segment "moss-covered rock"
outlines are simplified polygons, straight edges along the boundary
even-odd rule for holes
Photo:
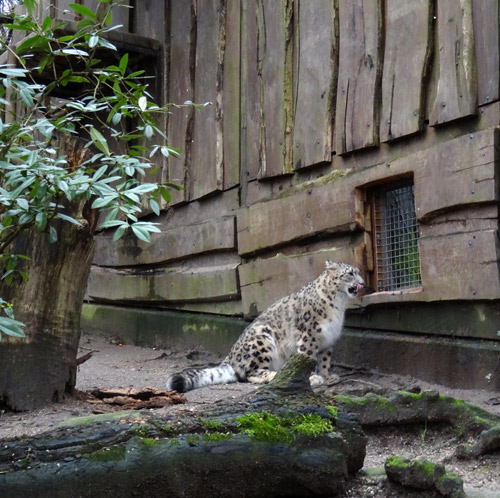
[[[389,456],[385,462],[385,470],[389,480],[405,487],[426,490],[435,490],[445,497],[456,498],[465,498],[462,479],[458,475],[446,472],[445,466],[441,464],[437,464],[425,459],[418,459],[411,460],[397,456]]]

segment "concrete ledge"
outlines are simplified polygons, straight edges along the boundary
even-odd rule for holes
[[[84,304],[82,312],[81,323],[83,331],[97,331],[113,336],[117,336],[131,344],[147,347],[173,347],[177,348],[202,346],[208,350],[218,354],[225,355],[247,324],[244,320],[201,313],[193,313],[112,306],[97,304]]]
[[[500,343],[496,341],[456,338],[446,338],[434,335],[388,332],[346,327],[340,340],[336,345],[334,361],[355,366],[362,366],[385,373],[414,376],[415,378],[456,388],[473,389],[500,390]],[[99,331],[112,336],[116,335],[126,342],[140,346],[157,347],[191,348],[201,346],[217,354],[225,355],[248,323],[240,318],[231,318],[210,314],[109,306],[98,304],[85,304],[82,313],[82,329],[89,331]]]
[[[495,341],[438,337],[434,335],[415,335],[349,328],[345,328],[342,337],[336,345],[334,361],[355,366],[363,366],[385,373],[414,376],[415,378],[456,388],[473,389],[500,390],[500,343]]]

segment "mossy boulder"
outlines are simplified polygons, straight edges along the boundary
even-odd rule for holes
[[[463,488],[463,482],[459,475],[446,472],[445,466],[441,464],[437,464],[425,459],[418,459],[411,460],[396,456],[389,456],[385,462],[385,470],[389,480],[405,487],[424,490],[435,490],[445,497],[456,498],[466,498]]]

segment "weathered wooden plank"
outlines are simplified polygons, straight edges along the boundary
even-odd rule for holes
[[[240,0],[232,0],[227,3],[227,10],[225,32],[223,99],[223,137],[224,175],[224,189],[229,189],[239,184],[240,178],[240,57],[241,48],[240,43],[240,28],[241,22],[240,7]]]
[[[382,82],[382,109],[380,131],[380,138],[384,142],[414,133],[422,129],[424,118],[424,87],[425,75],[428,69],[430,50],[432,40],[431,29],[431,0],[413,0],[409,2],[397,0],[387,0],[386,19],[386,30],[384,64]]]
[[[296,78],[293,157],[293,162],[295,170],[331,160],[332,148],[332,118],[334,106],[334,92],[336,76],[336,51],[335,22],[336,13],[333,0],[317,0],[313,2],[305,0],[297,0],[295,6],[297,31]]]
[[[154,39],[163,44],[165,41],[165,29],[166,25],[165,12],[166,14],[165,2],[159,2],[156,0],[141,0],[132,11],[133,19],[133,31],[138,34],[144,36]],[[176,22],[175,27],[178,27]]]
[[[260,105],[259,69],[258,56],[257,11],[257,0],[247,0],[242,2],[241,21],[241,131],[241,165],[242,177],[245,181],[241,184],[243,189],[247,182],[257,179],[260,161],[260,122],[261,116]]]
[[[196,199],[223,189],[223,151],[222,128],[222,82],[224,51],[224,31],[226,12],[226,0],[196,0],[196,43],[195,100],[198,103],[212,102],[213,105],[207,107],[195,113],[193,142],[192,147],[192,199]]]
[[[499,134],[498,130],[486,130],[486,131],[465,135],[432,148],[419,152],[404,159],[412,163],[415,173],[415,200],[417,208],[417,217],[421,220],[426,220],[442,211],[461,206],[487,202],[498,201],[499,197],[498,178],[498,154]]]
[[[437,5],[438,50],[436,50],[436,59],[438,63],[438,75],[437,90],[430,116],[430,125],[436,125],[471,115],[477,114],[477,84],[474,45],[474,36],[471,0],[441,0]]]
[[[68,6],[73,3],[81,3],[97,13],[98,8],[105,8],[106,4],[102,4],[97,0],[86,0],[83,2],[79,2],[75,0],[52,0],[53,10],[53,14],[56,18],[71,21],[79,20],[79,16]],[[121,25],[120,31],[129,31],[129,19],[132,11],[127,7],[131,4],[129,0],[125,0],[114,6],[112,12],[112,19],[111,26],[116,26]]]
[[[171,103],[181,105],[185,102],[194,100],[194,89],[193,85],[194,73],[194,55],[195,33],[193,28],[194,18],[194,7],[192,1],[180,0],[171,0],[169,13],[170,23],[170,64],[168,74],[176,77],[168,77],[168,98]],[[167,166],[169,181],[183,187],[184,191],[173,191],[171,205],[187,200],[189,194],[187,180],[188,168],[190,164],[193,111],[192,107],[173,107],[168,118],[168,144],[181,150],[181,154],[179,158],[170,157]]]
[[[258,54],[261,96],[260,98],[261,106],[260,169],[260,178],[267,178],[292,173],[293,111],[292,81],[293,77],[292,57],[293,47],[293,0],[278,0],[271,2],[264,0],[258,0]]]
[[[111,25],[116,26],[121,25],[122,27],[117,29],[120,31],[124,31],[126,32],[130,30],[130,19],[134,12],[141,9],[136,8],[132,9],[128,8],[130,4],[130,0],[126,0],[121,2],[113,7],[112,16],[112,20]],[[147,36],[146,31],[142,35]],[[145,2],[141,2],[141,5]]]
[[[325,269],[325,261],[329,260],[351,264],[361,267],[362,263],[362,246],[355,247],[349,246],[292,256],[285,256],[281,254],[269,259],[255,259],[251,262],[240,266],[239,273],[243,311],[245,316],[254,316],[261,312],[278,299],[299,289],[304,285],[318,276]]]
[[[96,248],[93,264],[101,266],[131,266],[145,264],[155,264],[185,257],[209,252],[235,250],[235,216],[213,220],[209,222],[175,228],[165,229],[160,233],[152,233],[151,243],[145,243],[132,236],[121,239],[115,243],[112,242],[112,235],[103,235],[96,238]]]
[[[422,235],[419,241],[420,260],[422,279],[422,285],[428,300],[466,300],[491,299],[500,296],[500,277],[498,268],[499,262],[500,247],[497,230],[491,230],[468,233],[462,233],[452,234],[440,237],[426,237],[425,227],[422,227]]]
[[[51,0],[51,4],[52,4],[54,8],[55,16],[60,19],[70,20],[74,20],[73,17],[69,18],[68,15],[71,11],[72,12],[69,8],[69,4],[72,3],[76,3],[69,0]]]
[[[240,205],[238,189],[232,189],[221,194],[222,195],[211,197],[207,197],[199,201],[192,202],[176,206],[158,220],[161,223],[165,223],[169,228],[180,227],[188,227],[200,223],[206,222],[223,217],[227,214],[230,215],[236,212]]]
[[[238,248],[240,255],[252,253],[288,242],[314,235],[323,231],[338,232],[347,232],[356,228],[355,201],[354,193],[349,184],[344,183],[340,178],[336,180],[310,189],[292,189],[287,196],[254,204],[239,211],[237,224],[238,228]]]
[[[498,228],[498,205],[494,202],[487,204],[475,204],[469,207],[464,207],[438,214],[432,217],[431,223],[425,225],[425,233],[427,237],[436,236],[443,236],[456,233],[465,233],[481,231],[494,230]]]
[[[166,94],[166,69],[167,60],[165,46],[168,31],[166,19],[166,8],[164,2],[156,2],[152,0],[144,0],[132,9],[115,9],[122,17],[123,22],[127,22],[126,27],[131,29],[133,33],[156,41],[160,48],[156,54],[145,54],[140,52],[130,59],[129,66],[132,62],[134,68],[144,70],[148,78],[144,83],[148,85],[148,91],[152,96],[157,105],[165,105],[167,99]],[[158,153],[155,158],[155,168],[147,170],[142,182],[161,183],[167,175],[166,159],[162,154]],[[161,130],[167,130],[167,115],[164,114],[156,120]],[[143,203],[143,215],[149,214],[153,212],[149,204]],[[143,138],[138,144],[151,148],[151,141]],[[155,144],[166,145],[166,141],[159,136],[154,139]],[[124,13],[131,16],[131,21],[124,19]],[[112,19],[115,23],[115,15]]]
[[[487,104],[500,99],[500,26],[499,20],[500,16],[500,5],[498,0],[472,0],[475,51],[478,83],[478,101],[479,105]]]
[[[380,81],[382,69],[382,0],[340,0],[339,5],[339,78],[337,92],[336,117],[335,121],[336,153],[340,154],[378,144],[379,115],[378,110],[380,95]]]
[[[95,11],[99,4],[99,1],[97,0],[84,0],[81,2],[73,2],[76,3],[81,3],[86,6]]]
[[[94,266],[89,277],[87,293],[91,299],[104,302],[137,302],[160,303],[172,301],[177,302],[192,301],[197,302],[236,299],[239,295],[239,290],[237,278],[237,263],[231,265],[201,268],[194,270],[173,269],[169,270],[144,273],[132,273],[102,268]]]

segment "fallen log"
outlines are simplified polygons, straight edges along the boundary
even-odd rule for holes
[[[224,400],[203,408],[203,412],[179,411],[160,417],[153,412],[119,412],[76,419],[57,429],[28,439],[5,440],[0,442],[0,496],[32,497],[104,497],[112,493],[121,497],[176,497],[187,496],[191,497],[334,496],[343,490],[349,475],[362,467],[365,453],[366,439],[358,424],[339,414],[321,394],[313,393],[308,378],[315,364],[304,355],[295,355],[269,385],[236,400]]]

